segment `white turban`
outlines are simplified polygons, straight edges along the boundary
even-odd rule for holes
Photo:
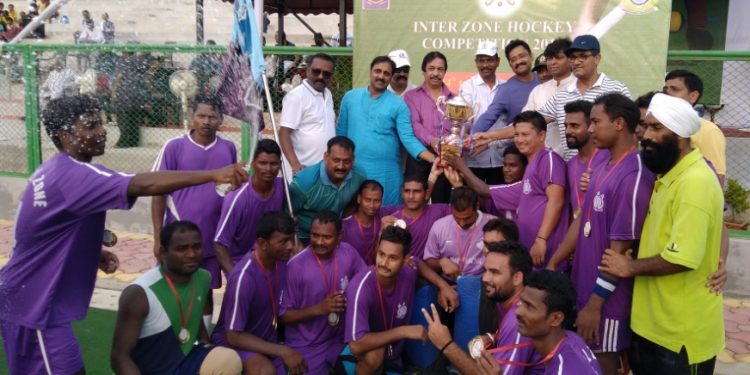
[[[700,119],[691,105],[683,99],[671,96],[661,93],[656,93],[653,97],[648,108],[647,114],[654,116],[658,121],[680,137],[689,138],[700,129]]]

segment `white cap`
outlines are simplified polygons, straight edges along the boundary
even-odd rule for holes
[[[395,64],[397,69],[406,66],[411,66],[407,52],[404,50],[394,50],[389,53],[388,56]]]
[[[496,56],[498,51],[496,42],[491,40],[481,40],[478,44],[477,50],[475,55]]]
[[[661,93],[656,93],[653,97],[648,108],[647,113],[655,117],[658,121],[680,137],[689,138],[700,129],[700,119],[691,105],[683,99],[671,96]]]

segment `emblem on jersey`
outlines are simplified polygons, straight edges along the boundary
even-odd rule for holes
[[[598,191],[595,196],[593,203],[593,209],[597,212],[603,212],[604,208],[604,194]]]
[[[530,181],[527,179],[525,179],[523,185],[523,193],[527,195],[531,193],[531,188]]]
[[[672,243],[665,249],[671,252],[678,252],[676,243]]]
[[[339,284],[340,288],[340,290],[344,291],[345,290],[347,286],[349,281],[348,276],[344,275],[340,280]]]
[[[396,315],[397,319],[403,319],[406,315],[408,311],[408,309],[405,303],[406,302],[400,302],[398,306]]]

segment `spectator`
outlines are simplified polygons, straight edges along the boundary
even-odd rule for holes
[[[103,42],[103,37],[101,31],[96,29],[93,19],[86,23],[86,27],[80,34],[78,40],[78,44],[99,44]]]
[[[75,74],[73,70],[65,66],[60,59],[54,61],[53,66],[53,70],[51,70],[47,78],[43,84],[40,91],[42,98],[49,99],[55,99],[63,97],[66,89],[72,87],[75,83]]]
[[[212,78],[220,76],[222,68],[222,64],[220,60],[221,55],[208,53],[206,54],[201,54],[195,57],[191,62],[189,67],[196,75],[200,91],[205,92],[213,91],[210,83]],[[215,40],[207,40],[206,45],[216,45]]]
[[[120,137],[115,147],[137,147],[140,139],[139,128],[146,114],[144,107],[145,95],[143,84],[147,68],[147,63],[145,59],[130,52],[125,52],[116,65],[112,99],[112,106],[117,118],[117,122],[120,129]]]
[[[104,43],[109,44],[114,43],[115,35],[115,26],[113,22],[109,18],[108,13],[102,13],[102,21],[100,25],[100,31],[103,37]]]

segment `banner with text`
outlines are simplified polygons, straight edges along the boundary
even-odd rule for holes
[[[496,40],[501,60],[499,74],[505,78],[512,75],[502,49],[511,39],[523,39],[529,44],[535,57],[543,53],[545,47],[556,38],[587,34],[595,35],[600,38],[602,58],[599,71],[625,83],[635,97],[662,85],[665,70],[671,7],[671,0],[407,0],[356,0],[355,5],[354,87],[368,85],[369,64],[376,55],[385,55],[396,48],[408,51],[412,68],[410,79],[416,84],[422,83],[421,60],[427,52],[438,50],[448,57],[448,72],[445,81],[455,93],[461,82],[476,73],[474,57],[478,42],[482,40]]]

